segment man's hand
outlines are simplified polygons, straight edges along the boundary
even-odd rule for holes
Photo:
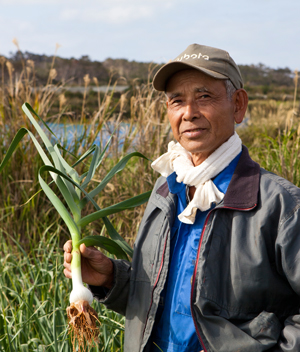
[[[83,244],[80,245],[81,258],[82,280],[86,283],[90,285],[97,286],[102,286],[111,289],[113,285],[113,277],[114,279],[113,270],[113,264],[111,260],[94,247],[87,247]],[[71,266],[72,254],[72,241],[70,240],[65,243],[64,247],[64,275],[68,278],[72,278]]]

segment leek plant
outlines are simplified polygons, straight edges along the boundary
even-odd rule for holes
[[[147,158],[140,153],[136,152],[131,153],[122,158],[108,173],[104,178],[91,192],[88,187],[97,169],[100,165],[109,146],[110,139],[102,150],[98,145],[93,145],[71,166],[62,155],[61,151],[68,153],[59,143],[53,145],[47,135],[41,127],[42,123],[50,133],[55,135],[28,103],[24,103],[22,109],[29,119],[40,137],[46,149],[44,150],[33,133],[24,127],[19,130],[12,141],[0,166],[0,173],[24,136],[28,134],[32,140],[45,165],[40,168],[38,174],[38,179],[41,187],[50,201],[59,213],[69,230],[72,240],[72,291],[70,295],[70,306],[67,311],[74,349],[77,342],[79,350],[84,350],[87,343],[97,342],[97,336],[98,330],[96,324],[98,319],[96,311],[90,306],[93,299],[91,292],[83,285],[81,273],[81,260],[79,246],[83,243],[88,246],[95,246],[100,247],[120,259],[127,259],[132,256],[133,250],[114,228],[107,216],[131,208],[138,206],[146,202],[150,195],[150,191],[101,210],[94,199],[104,188],[114,175],[124,169],[128,161],[133,157]],[[102,236],[87,236],[82,238],[82,228],[101,217],[110,238]],[[89,169],[81,175],[74,168],[88,158],[91,158]],[[49,173],[52,179],[51,183],[55,183],[63,200],[60,199],[44,178],[44,173]],[[82,217],[82,211],[89,201],[93,204],[95,211],[87,216]]]

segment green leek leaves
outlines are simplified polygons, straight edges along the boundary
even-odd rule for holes
[[[0,173],[23,138],[27,134],[30,136],[45,165],[39,169],[38,178],[40,184],[43,190],[66,224],[71,234],[75,234],[80,237],[81,228],[96,220],[102,218],[108,234],[110,238],[102,236],[88,236],[80,240],[80,244],[84,243],[88,246],[99,246],[120,259],[127,259],[132,256],[133,250],[114,228],[107,216],[131,208],[138,206],[146,202],[150,196],[150,192],[144,193],[101,210],[94,199],[104,188],[114,175],[124,169],[128,161],[133,157],[147,158],[138,152],[134,152],[125,156],[111,169],[103,180],[91,191],[87,192],[86,188],[100,165],[108,148],[110,139],[102,150],[96,145],[91,146],[82,156],[78,158],[77,162],[72,166],[64,159],[60,152],[63,148],[58,144],[52,145],[46,134],[41,127],[36,118],[54,135],[48,126],[38,115],[27,102],[21,107],[35,128],[46,148],[48,156],[34,135],[30,131],[25,128],[21,128],[17,133],[10,145],[3,160],[0,165]],[[65,205],[44,180],[44,173],[49,173],[56,184],[65,202]],[[79,176],[74,167],[81,163],[92,156],[88,171]],[[88,202],[92,203],[96,211],[82,218],[80,213]]]

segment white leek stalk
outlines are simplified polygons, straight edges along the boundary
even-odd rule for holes
[[[93,294],[83,285],[81,270],[81,256],[79,247],[80,233],[80,226],[77,231],[73,231],[69,227],[71,233],[73,249],[72,254],[71,268],[72,274],[72,291],[70,295],[70,307],[67,308],[67,313],[69,320],[69,325],[73,334],[73,335],[78,342],[79,351],[85,351],[85,341],[89,344],[98,342],[98,329],[95,324],[98,319],[97,312],[90,306],[93,300]],[[78,219],[80,215],[78,213],[73,217]]]
[[[71,304],[81,300],[86,301],[91,305],[93,300],[93,296],[89,289],[87,289],[84,285],[82,280],[81,269],[81,257],[80,253],[79,248],[73,248],[77,246],[73,246],[71,267],[72,273],[72,291],[70,295],[70,302]]]

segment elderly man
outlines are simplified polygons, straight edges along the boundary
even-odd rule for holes
[[[171,142],[168,147],[168,152],[151,164],[162,176],[157,181],[150,198],[136,239],[132,263],[109,259],[94,248],[81,246],[83,277],[97,299],[109,308],[126,315],[125,352],[152,351],[197,352],[201,350],[209,352],[221,352],[300,351],[300,237],[298,233],[300,229],[300,190],[289,182],[260,168],[258,164],[251,160],[234,129],[235,123],[241,123],[247,107],[248,100],[238,67],[226,51],[193,43],[175,59],[162,67],[154,78],[153,85],[157,90],[166,92],[168,117],[177,143]],[[71,242],[66,242],[65,247],[65,275],[70,278]]]

